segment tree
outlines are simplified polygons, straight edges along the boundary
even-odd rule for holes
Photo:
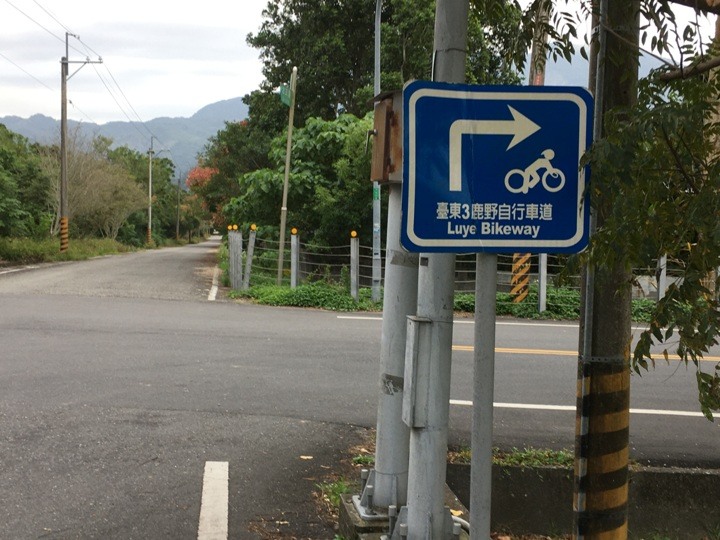
[[[51,179],[43,168],[38,154],[39,146],[30,144],[25,138],[8,130],[5,126],[0,124],[0,235],[9,236],[20,236],[31,235],[40,236],[49,234],[52,211],[53,192]]]
[[[121,229],[119,237],[123,242],[135,245],[142,245],[146,242],[147,222],[147,213],[145,209],[147,202],[147,193],[149,180],[148,155],[129,148],[125,146],[111,149],[112,143],[110,139],[99,137],[94,140],[94,148],[96,152],[110,162],[117,165],[127,172],[140,190],[145,194],[145,203],[127,217],[127,222]],[[174,166],[171,160],[164,156],[160,155],[161,151],[154,155],[152,162],[153,183],[152,214],[153,220],[152,229],[154,240],[157,244],[164,238],[175,237],[176,211],[176,189],[173,184]]]
[[[298,66],[297,117],[299,125],[308,117],[334,118],[343,111],[360,117],[370,111],[373,85],[375,1],[369,0],[352,0],[309,2],[305,0],[270,0],[263,13],[266,19],[259,32],[248,36],[248,43],[261,51],[265,81],[262,88],[267,92],[286,82],[294,65]],[[382,54],[382,89],[400,89],[403,83],[412,79],[429,79],[432,71],[432,40],[435,0],[388,0],[383,3]],[[504,61],[500,52],[515,47],[517,30],[522,11],[513,3],[498,0],[488,7],[481,3],[471,11],[469,30],[468,77],[469,82],[517,84],[519,80],[512,64]]]
[[[371,198],[366,196],[369,189],[369,155],[363,152],[367,131],[372,126],[370,117],[359,119],[353,115],[345,114],[332,121],[315,118],[308,119],[305,126],[295,132],[292,149],[293,158],[288,203],[288,222],[299,228],[310,241],[326,245],[345,244],[350,230],[356,229],[364,241],[370,242],[372,233],[371,220],[372,215]],[[251,223],[271,224],[278,222],[284,176],[286,136],[279,136],[274,141],[270,156],[276,167],[258,170],[242,175],[239,182],[240,195],[232,199],[223,210],[230,221],[247,226]]]
[[[144,192],[127,168],[127,163],[115,162],[109,159],[111,140],[104,138],[96,138],[91,141],[83,140],[76,131],[70,139],[68,146],[68,207],[72,225],[80,235],[92,236],[97,234],[115,239],[126,220],[134,212],[143,208],[146,200]]]
[[[335,118],[339,112],[363,114],[367,111],[367,104],[358,102],[356,92],[364,86],[371,83],[373,60],[372,39],[374,23],[374,2],[370,0],[337,0],[333,1],[287,0],[270,0],[263,12],[265,20],[257,33],[248,35],[247,42],[252,46],[260,49],[265,79],[262,89],[271,90],[288,81],[293,66],[298,66],[297,113],[298,124],[302,125],[304,118],[315,116],[327,119]]]

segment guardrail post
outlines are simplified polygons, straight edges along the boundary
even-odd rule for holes
[[[660,257],[657,262],[656,276],[657,288],[657,300],[660,301],[665,295],[667,287],[667,255],[665,254]]]
[[[357,301],[359,297],[359,239],[357,236],[357,231],[351,231],[350,250],[350,293],[353,299]]]
[[[232,288],[233,278],[234,280],[232,263],[233,259],[232,254],[233,249],[232,240],[233,233],[232,232],[232,225],[228,225],[227,229],[228,229],[227,239],[228,257],[228,277]]]
[[[539,313],[543,313],[547,308],[547,253],[539,253],[538,272],[538,309]]]
[[[291,268],[290,285],[292,289],[296,288],[298,284],[299,262],[299,237],[297,228],[291,228]]]
[[[242,289],[245,290],[249,289],[250,285],[250,278],[252,267],[252,262],[254,254],[254,250],[256,238],[256,230],[257,228],[255,224],[251,224],[247,248],[245,266],[245,271],[242,284]]]
[[[228,271],[230,283],[233,289],[239,289],[242,281],[242,269],[241,265],[242,257],[242,235],[237,229],[237,225],[228,226]]]

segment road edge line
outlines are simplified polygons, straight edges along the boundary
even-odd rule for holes
[[[218,291],[218,281],[220,269],[217,265],[214,270],[211,288],[208,295],[208,301],[215,301]]]
[[[228,540],[228,506],[229,484],[229,462],[209,461],[205,463],[203,485],[197,540]]]

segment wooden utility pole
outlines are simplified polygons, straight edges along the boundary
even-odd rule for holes
[[[580,539],[627,539],[629,410],[630,392],[631,296],[631,274],[622,259],[605,264],[602,260],[591,263],[585,273],[586,286],[583,297],[584,311],[580,335],[577,392],[574,510],[574,537]],[[638,67],[637,62],[639,29],[640,0],[597,0],[595,8],[600,8],[593,25],[600,42],[592,49],[591,64],[593,69],[590,87],[595,89],[596,106],[599,110],[596,116],[596,135],[602,135],[603,120],[608,111],[632,106],[637,100]],[[593,190],[593,219],[600,227],[611,210],[616,194]]]
[[[60,218],[59,222],[60,228],[60,252],[66,252],[69,246],[68,188],[67,165],[67,81],[86,64],[91,63],[103,63],[100,58],[96,61],[92,61],[87,58],[81,61],[69,61],[69,36],[79,39],[77,35],[66,32],[65,37],[65,55],[61,60],[61,122],[60,145],[60,159],[61,163],[60,180],[60,197],[59,212]],[[81,65],[72,75],[69,75],[69,63],[76,63]]]
[[[285,234],[287,214],[287,203],[290,168],[293,126],[294,122],[294,115],[296,99],[297,67],[293,67],[290,85],[290,92],[289,115],[284,178],[282,197],[280,232],[278,254],[277,283],[278,286],[282,284],[283,272],[283,263],[285,244]]]

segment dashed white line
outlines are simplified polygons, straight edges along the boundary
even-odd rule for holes
[[[228,462],[216,462],[208,461],[205,465],[198,533],[197,540],[228,540],[228,519],[229,467]]]
[[[218,290],[218,279],[220,271],[219,267],[215,266],[211,288],[208,297],[208,301],[215,301]]]
[[[493,404],[494,408],[518,409],[529,410],[558,411],[575,411],[576,407],[572,406],[532,404],[512,403],[507,403],[497,402]],[[643,409],[631,408],[629,413],[634,414],[691,417],[704,417],[703,413],[696,411],[663,410],[661,409]],[[472,406],[474,402],[466,400],[451,400],[449,404],[459,406]]]

